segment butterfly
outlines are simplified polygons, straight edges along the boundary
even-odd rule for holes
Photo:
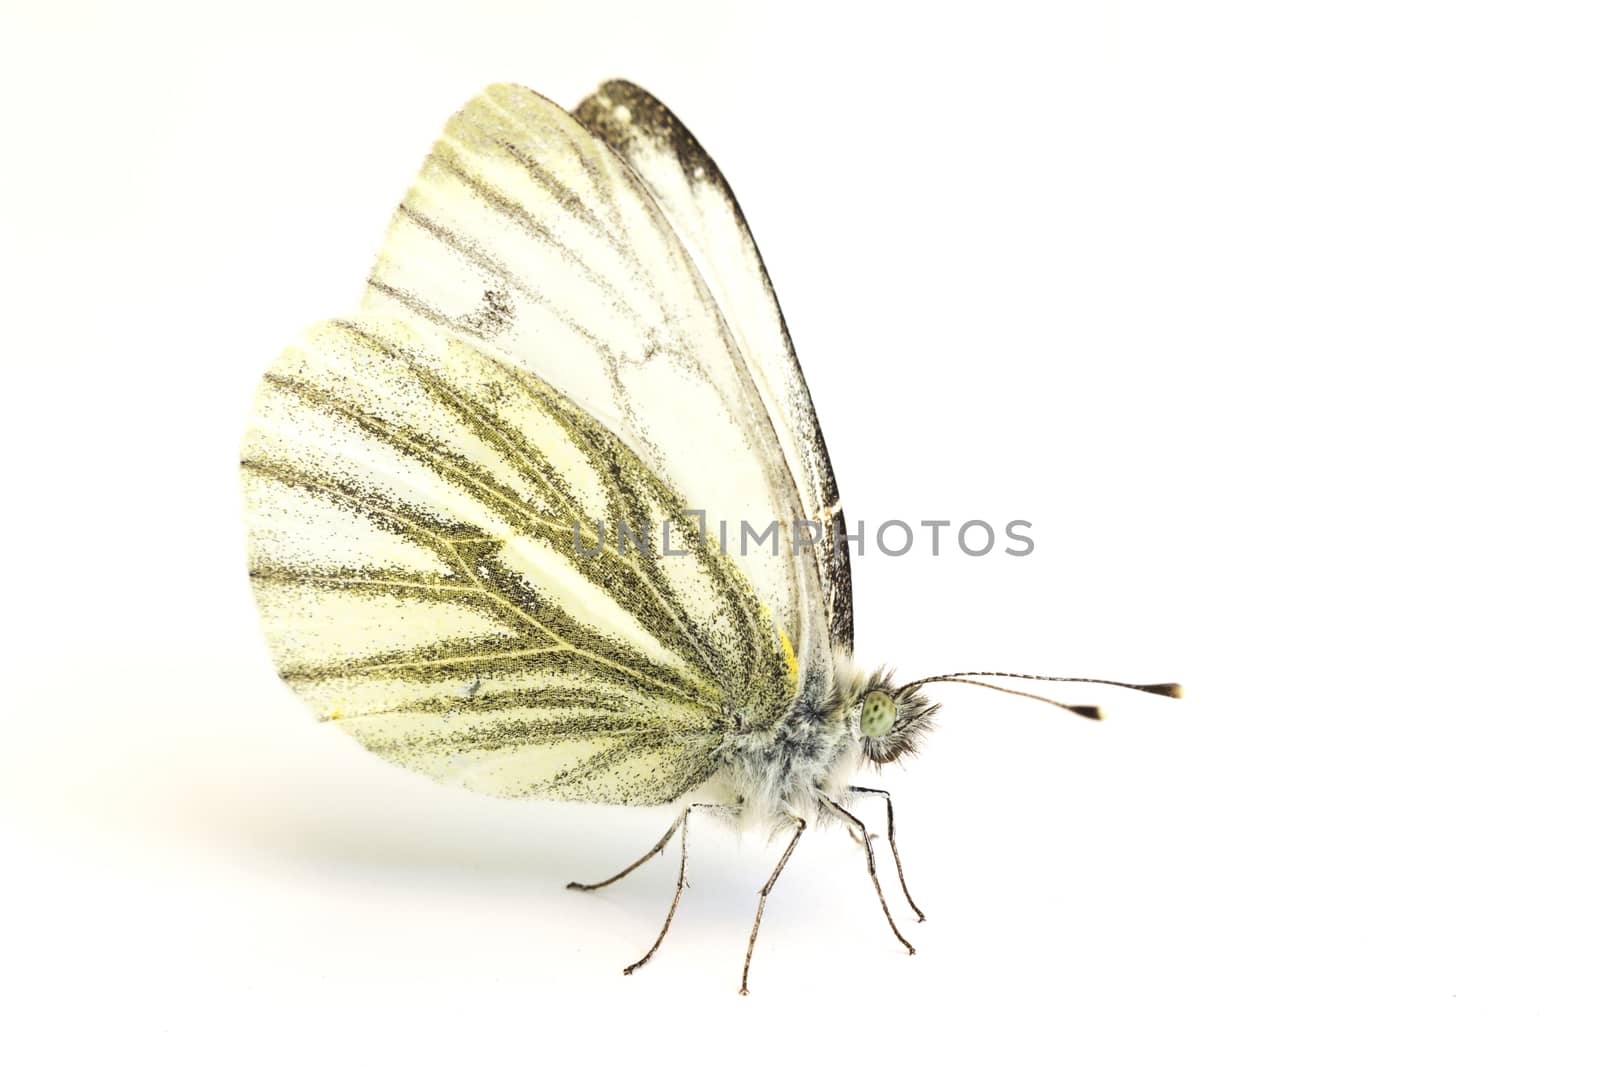
[[[936,681],[989,686],[1000,672],[955,672],[904,684],[856,665],[848,533],[828,452],[767,273],[736,200],[713,160],[667,107],[630,82],[608,81],[570,113],[524,87],[492,85],[452,117],[393,217],[356,315],[315,325],[272,363],[257,391],[241,454],[250,577],[267,642],[281,678],[316,712],[386,761],[494,796],[678,807],[668,832],[637,862],[582,891],[610,885],[680,839],[678,887],[657,941],[625,974],[647,962],[663,942],[685,885],[689,818],[699,814],[788,835],[788,845],[759,895],[740,983],[744,994],[766,900],[806,829],[821,819],[844,823],[858,841],[889,928],[910,952],[881,888],[871,835],[850,804],[882,800],[897,878],[911,911],[888,792],[849,783],[863,764],[890,764],[916,749],[939,710],[921,690]],[[728,551],[722,530],[775,523],[771,549]],[[1047,701],[1095,718],[1096,708]],[[1176,686],[1129,686],[1176,696]]]

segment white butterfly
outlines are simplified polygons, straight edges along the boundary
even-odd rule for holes
[[[594,889],[629,873],[683,832],[678,891],[683,891],[689,812],[709,808],[746,825],[792,827],[788,848],[761,893],[744,965],[743,993],[765,899],[810,820],[833,816],[854,828],[890,927],[908,950],[878,886],[870,834],[845,803],[860,793],[847,780],[864,762],[887,763],[914,749],[936,710],[919,690],[928,681],[977,681],[948,675],[900,686],[855,665],[849,561],[839,498],[825,445],[767,275],[735,199],[712,160],[667,108],[632,84],[610,81],[570,114],[528,89],[493,85],[451,119],[393,220],[358,316],[315,326],[271,366],[257,395],[242,454],[251,576],[269,645],[283,679],[317,712],[387,760],[491,795],[682,807],[668,832],[642,859]],[[705,519],[781,525],[784,550],[724,554]],[[888,840],[900,868],[889,807]]]

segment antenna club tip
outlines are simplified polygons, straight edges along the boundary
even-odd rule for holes
[[[1098,706],[1080,705],[1068,705],[1068,710],[1083,717],[1097,721],[1103,721],[1103,716],[1102,711]]]
[[[1177,683],[1161,683],[1139,687],[1145,691],[1153,694],[1177,699],[1183,697],[1183,687]]]

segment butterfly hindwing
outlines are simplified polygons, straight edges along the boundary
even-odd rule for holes
[[[540,379],[461,338],[423,323],[366,317],[316,326],[274,363],[259,389],[243,455],[252,581],[273,655],[284,678],[318,712],[394,763],[501,796],[546,796],[614,803],[660,803],[680,795],[713,773],[712,753],[730,728],[729,708],[781,705],[793,699],[797,670],[785,636],[740,570],[678,517],[685,503],[621,439]],[[658,539],[666,521],[672,552],[619,549],[613,533],[622,524]],[[609,532],[602,546],[594,520]]]

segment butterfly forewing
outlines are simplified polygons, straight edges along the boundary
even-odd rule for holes
[[[315,327],[271,367],[258,393],[243,456],[252,579],[270,645],[284,679],[324,718],[333,719],[370,749],[403,766],[501,796],[548,796],[616,803],[659,803],[682,794],[712,773],[712,752],[730,727],[730,708],[787,706],[796,692],[797,670],[782,630],[733,559],[700,538],[692,521],[670,526],[676,554],[625,550],[598,539],[596,522],[654,528],[682,513],[685,501],[615,434],[535,376],[483,348],[427,324],[366,317]]]
[[[808,517],[822,526],[822,540],[815,558],[834,644],[848,651],[853,645],[853,618],[848,551],[842,540],[843,522],[839,495],[823,436],[770,279],[736,198],[714,161],[683,123],[654,96],[627,81],[608,81],[573,111],[578,120],[626,161],[646,186],[692,257],[721,310],[769,414]]]
[[[573,117],[534,92],[496,85],[453,117],[398,211],[369,283],[366,305],[371,311],[414,319],[470,339],[512,367],[547,381],[640,459],[686,508],[704,512],[715,537],[718,522],[728,523],[730,548],[755,595],[757,610],[794,653],[800,688],[824,686],[831,657],[825,592],[812,548],[795,549],[791,523],[814,510],[801,495],[756,378],[684,244],[635,172]],[[791,700],[740,707],[755,724],[776,721]],[[782,536],[758,543],[742,539],[745,523],[758,533],[776,520]],[[683,602],[679,612],[699,615],[705,607]]]

